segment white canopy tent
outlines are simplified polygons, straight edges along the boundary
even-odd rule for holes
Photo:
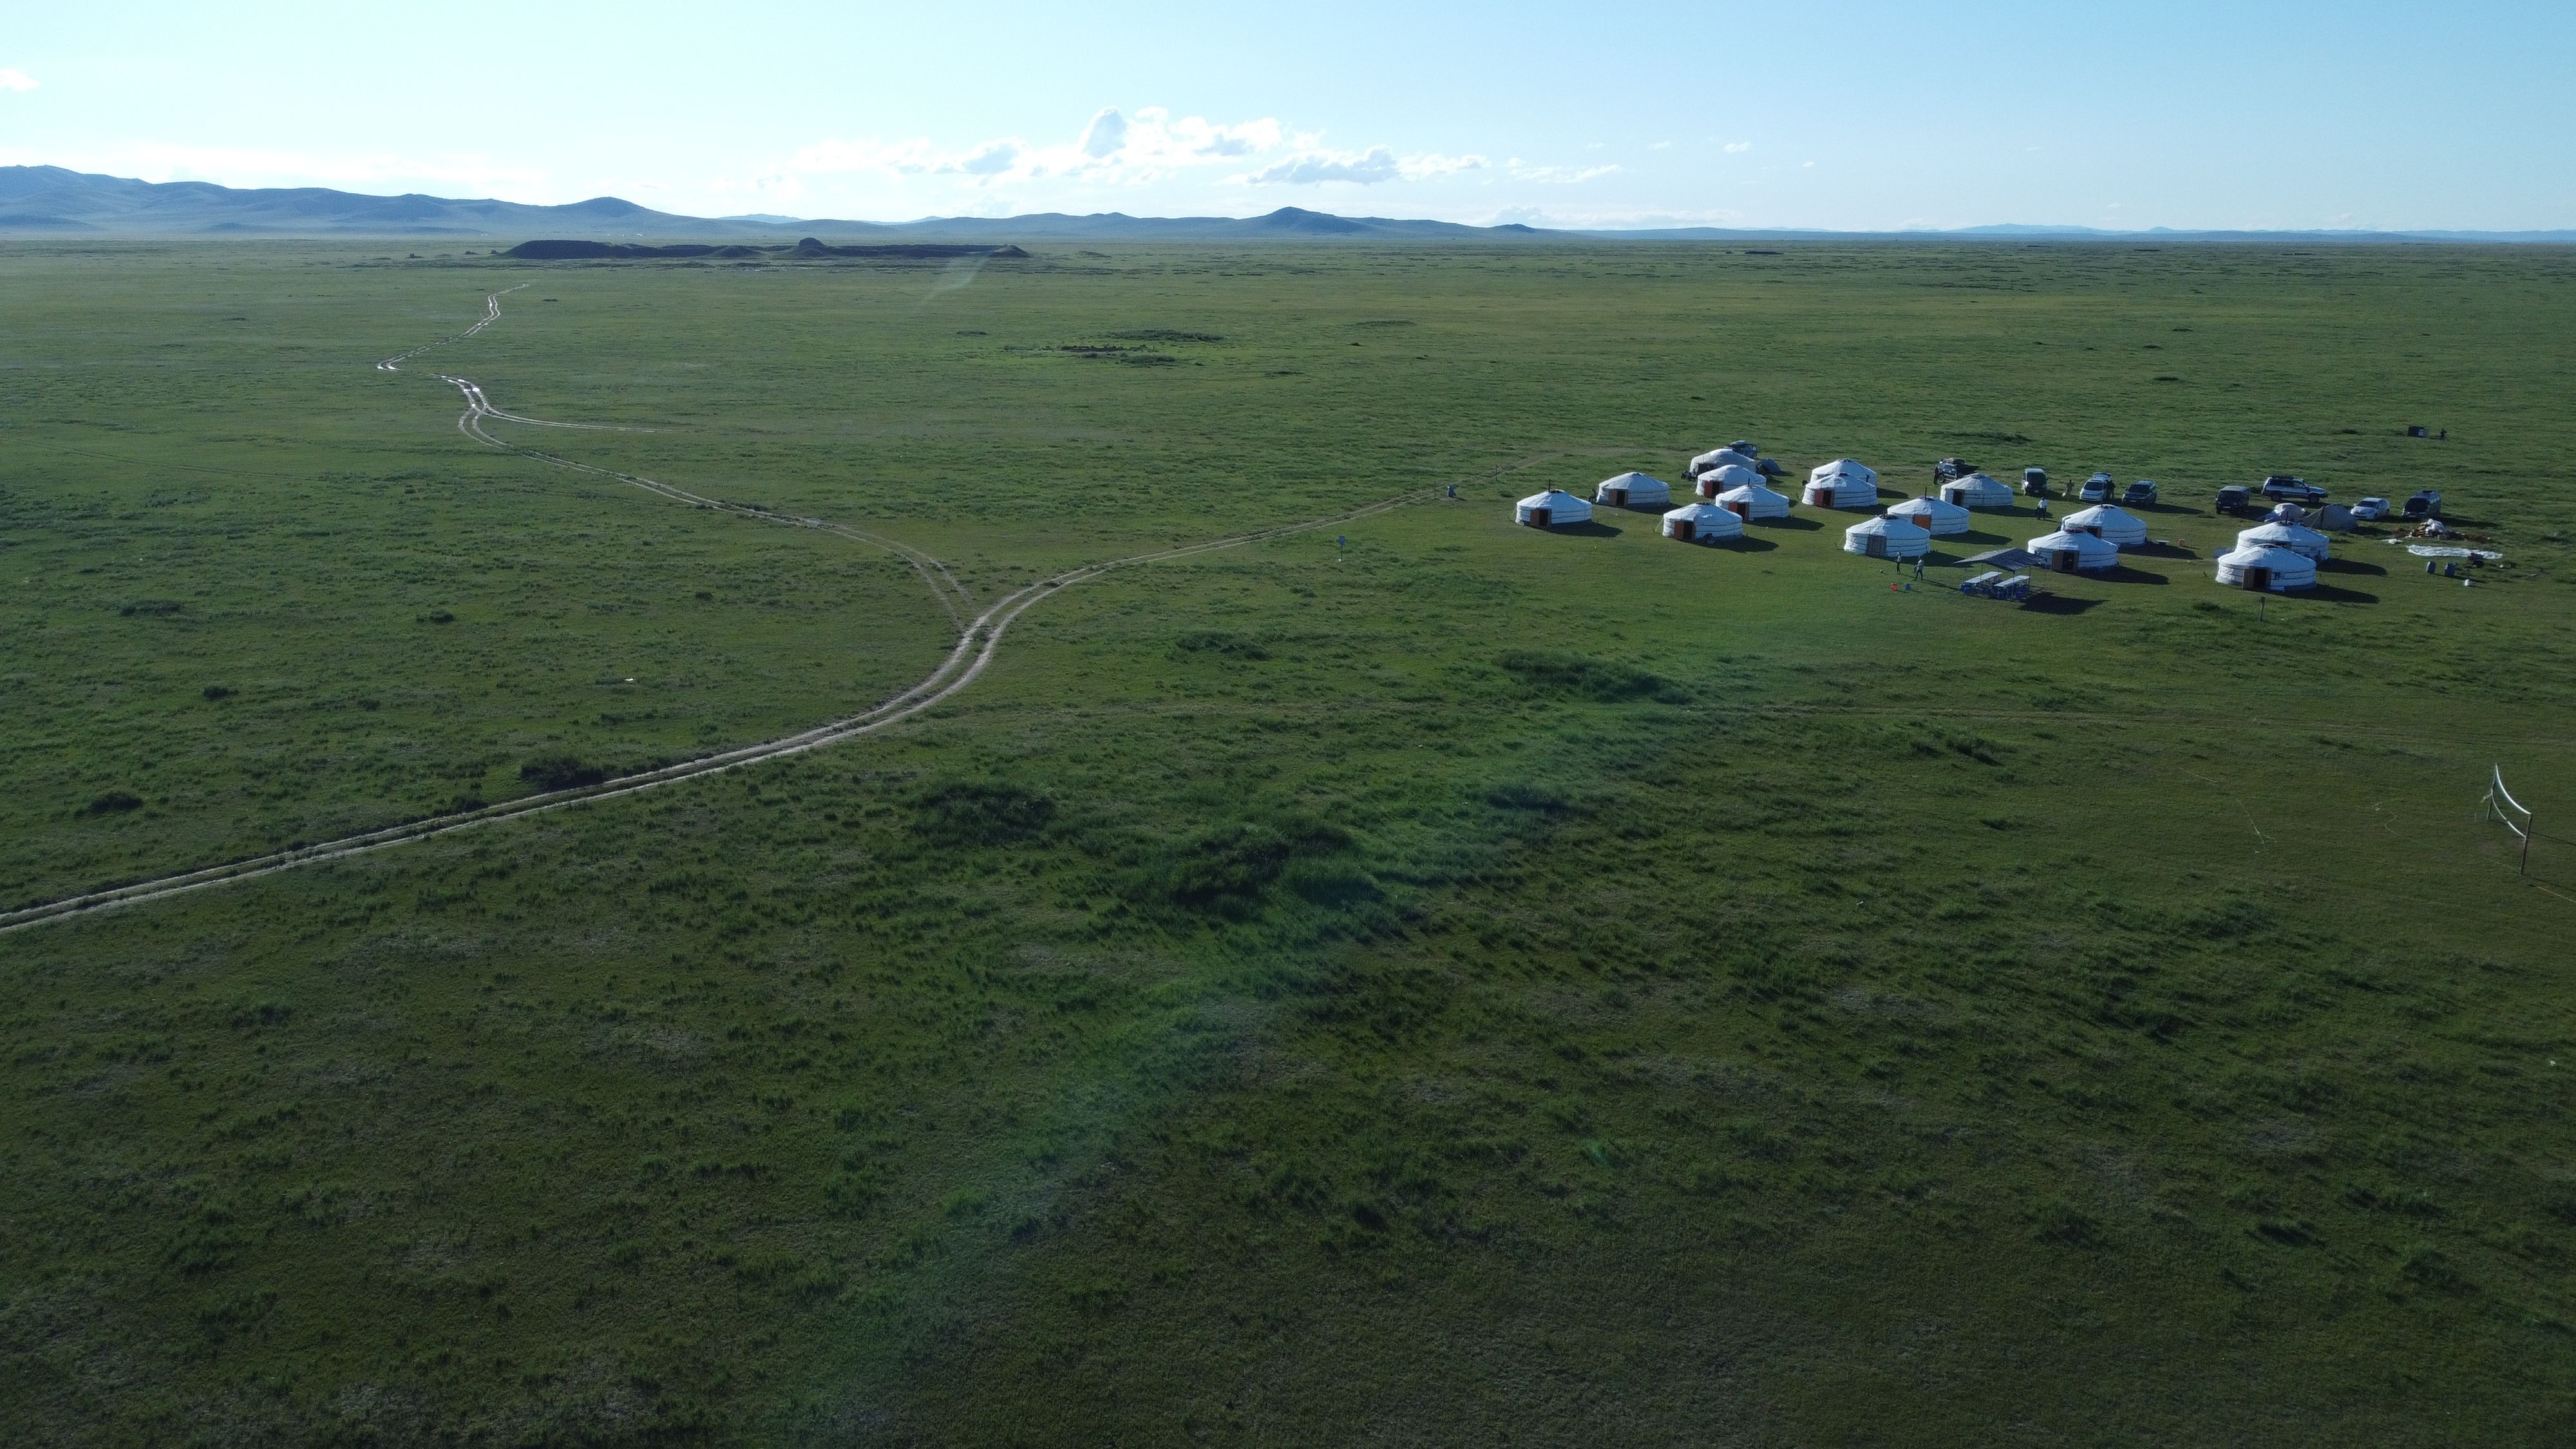
[[[1905,559],[1923,556],[1930,550],[1931,536],[1929,532],[1903,519],[1883,516],[1866,520],[1845,530],[1843,551],[1873,558]]]
[[[1803,492],[1803,501],[1810,506],[1833,508],[1876,508],[1878,500],[1875,482],[1850,475],[1830,475],[1826,478],[1809,481]]]
[[[2015,496],[2009,486],[1981,471],[1942,485],[1938,492],[1942,501],[1964,508],[2008,508],[2013,506]]]
[[[1744,523],[1735,513],[1711,503],[1701,502],[1684,505],[1663,514],[1663,535],[1680,541],[1712,543],[1742,537],[1744,530]]]
[[[1752,470],[1757,467],[1758,458],[1727,448],[1719,448],[1695,456],[1691,461],[1687,470],[1687,475],[1695,478],[1704,472],[1723,466],[1734,466]]]
[[[2030,540],[2026,547],[2038,560],[2038,567],[2047,571],[2065,573],[2106,571],[2119,565],[2119,551],[2116,546],[2090,533],[2061,530]]]
[[[1729,489],[1747,486],[1760,486],[1763,480],[1761,474],[1751,468],[1733,464],[1726,464],[1703,472],[1696,478],[1696,490],[1700,498],[1712,500]]]
[[[1592,502],[1597,506],[1659,510],[1670,505],[1670,488],[1665,482],[1640,472],[1629,471],[1605,480],[1598,485]]]
[[[1819,465],[1810,471],[1810,483],[1836,477],[1855,478],[1874,486],[1878,478],[1876,471],[1855,459],[1841,458]]]
[[[1953,535],[1968,532],[1974,522],[1967,508],[1927,496],[1901,501],[1887,508],[1887,517],[1905,519],[1935,536]]]
[[[2239,532],[2236,539],[2237,549],[2274,548],[2285,549],[2315,562],[2325,561],[2330,556],[2330,541],[2323,533],[2292,523],[2265,523]]]
[[[2258,591],[2286,592],[2311,588],[2317,583],[2315,565],[2310,559],[2283,548],[2258,546],[2240,548],[2221,556],[2217,563],[2217,581],[2223,585]]]
[[[1552,489],[1519,501],[1516,507],[1516,523],[1542,529],[1590,521],[1592,514],[1591,505],[1580,497],[1562,490]]]
[[[2121,548],[2143,545],[2147,540],[2147,527],[2144,521],[2114,505],[2104,504],[2081,509],[2067,515],[2060,522],[2061,531],[2088,533]]]
[[[1747,520],[1775,519],[1790,516],[1792,502],[1790,498],[1757,482],[1728,489],[1713,500],[1719,505]]]

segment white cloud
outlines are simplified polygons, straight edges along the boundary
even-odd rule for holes
[[[1443,156],[1435,153],[1400,159],[1385,145],[1357,153],[1304,148],[1258,172],[1239,178],[1250,185],[1348,183],[1365,185],[1394,180],[1422,180],[1482,169],[1488,164],[1482,155]]]
[[[1509,173],[1514,179],[1549,184],[1576,184],[1620,171],[1620,165],[1610,164],[1583,168],[1527,165],[1517,157],[1508,162]]]
[[[1246,178],[1252,184],[1318,184],[1328,182],[1369,184],[1396,179],[1402,174],[1400,166],[1392,151],[1380,145],[1360,154],[1312,150],[1294,155]]]
[[[1649,150],[1660,151],[1670,149],[1673,143],[1668,141],[1659,141],[1651,144]]]
[[[1129,125],[1123,114],[1113,106],[1099,111],[1087,127],[1080,144],[1082,153],[1096,160],[1104,160],[1117,154],[1125,146]]]
[[[37,89],[40,83],[20,69],[0,67],[0,90],[22,93]]]
[[[1749,141],[1735,141],[1725,143],[1723,149],[1726,154],[1740,154],[1748,152],[1753,149],[1753,143]]]
[[[997,137],[951,153],[926,140],[828,140],[803,147],[778,168],[781,175],[756,182],[754,187],[780,187],[788,178],[871,172],[897,177],[939,174],[966,176],[978,187],[1054,177],[1130,185],[1166,180],[1186,170],[1277,149],[1284,133],[1276,119],[1267,118],[1227,125],[1196,117],[1175,118],[1162,107],[1145,107],[1131,115],[1107,106],[1093,116],[1076,139],[1066,143],[1039,146],[1019,137]]]

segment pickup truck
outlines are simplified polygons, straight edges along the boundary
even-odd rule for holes
[[[2268,475],[2259,487],[2264,496],[2276,502],[2295,502],[2310,505],[2324,502],[2328,496],[2326,489],[2307,483],[2304,479],[2290,475]]]

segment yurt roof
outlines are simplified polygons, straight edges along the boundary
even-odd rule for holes
[[[2304,547],[2324,551],[2330,548],[2330,541],[2323,533],[2295,524],[2283,522],[2267,522],[2240,532],[2237,541],[2239,547],[2280,547],[2298,551]]]
[[[1666,520],[1690,521],[1696,523],[1713,521],[1720,518],[1735,522],[1735,515],[1730,511],[1710,503],[1695,502],[1666,511],[1662,516]]]
[[[1892,515],[1905,516],[1923,515],[1949,522],[1965,521],[1971,518],[1969,510],[1934,496],[1926,495],[1892,504],[1887,511]]]
[[[2316,578],[2315,561],[2290,550],[2271,546],[2256,545],[2236,549],[2220,556],[2217,562],[2221,570],[2259,568],[2269,571],[2276,581],[2285,580],[2312,586]]]
[[[1644,473],[1631,470],[1604,480],[1599,486],[1607,488],[1623,488],[1634,490],[1641,488],[1657,488],[1668,487],[1662,481]]]
[[[1590,504],[1587,500],[1561,489],[1550,489],[1538,494],[1522,499],[1517,506],[1530,508],[1545,507],[1553,508],[1573,504],[1588,508]]]
[[[1731,487],[1752,485],[1758,486],[1763,476],[1751,468],[1735,464],[1727,464],[1707,471],[1702,477],[1704,481],[1713,476],[1722,486]]]
[[[2117,557],[2118,551],[2116,546],[2090,533],[2070,532],[2062,529],[2030,540],[2027,546],[2031,552],[2041,554],[2074,550],[2081,559]]]
[[[1812,481],[1822,481],[1833,476],[1847,476],[1873,481],[1877,478],[1876,471],[1855,459],[1841,458],[1822,464],[1811,470],[1810,477]]]
[[[1763,503],[1775,501],[1784,505],[1791,503],[1792,499],[1757,482],[1735,487],[1722,492],[1718,497],[1720,504],[1729,501]]]
[[[1693,465],[1703,468],[1730,464],[1750,468],[1758,460],[1729,448],[1722,447],[1697,455],[1691,460]]]
[[[2061,528],[2066,531],[2096,528],[2125,531],[2133,528],[2143,533],[2145,525],[2143,520],[2114,505],[2102,504],[2082,509],[2065,516],[2061,522]]]
[[[1870,518],[1846,528],[1846,537],[1863,534],[1882,533],[1901,538],[1908,534],[1919,535],[1928,542],[1930,536],[1927,530],[1900,518],[1894,518],[1882,515]]]

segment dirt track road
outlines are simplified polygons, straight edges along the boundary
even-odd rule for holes
[[[601,800],[617,798],[824,747],[875,732],[930,709],[971,684],[991,662],[1013,620],[1052,592],[1123,569],[1276,539],[1377,514],[1437,495],[1437,489],[1416,489],[1345,512],[1076,568],[1020,588],[976,612],[972,595],[938,558],[909,545],[828,520],[793,516],[710,498],[664,483],[520,445],[486,431],[487,422],[562,428],[587,427],[513,415],[490,404],[481,387],[458,375],[436,374],[459,391],[467,405],[456,426],[478,442],[563,469],[609,478],[668,499],[791,527],[818,529],[894,553],[913,567],[960,630],[955,647],[925,679],[867,711],[788,736],[589,786],[543,793],[496,805],[405,823],[329,841],[109,888],[0,913],[0,933],[147,902]],[[501,320],[501,300],[512,288],[490,295],[482,318],[464,331],[376,362],[379,371],[395,372],[413,356],[472,337]]]

